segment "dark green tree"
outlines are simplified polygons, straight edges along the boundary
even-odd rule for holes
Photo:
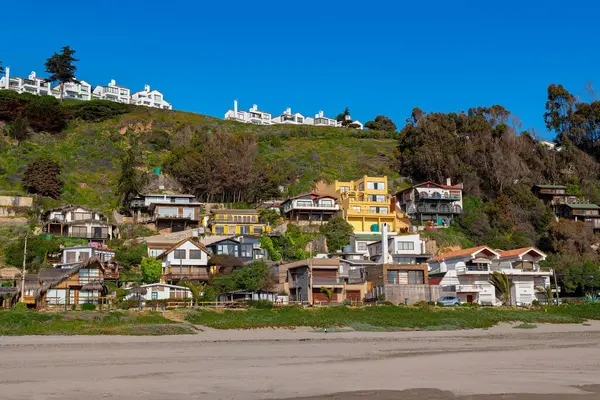
[[[343,112],[339,114],[336,116],[336,120],[341,123],[341,125],[345,127],[349,127],[351,126],[353,121],[352,121],[349,108],[347,107],[346,107]]]
[[[76,83],[78,82],[75,78],[75,73],[77,68],[74,63],[80,60],[73,58],[76,51],[71,49],[69,45],[62,48],[60,53],[55,53],[45,61],[46,72],[51,75],[46,80],[50,82],[59,82],[60,86],[60,98],[62,102],[64,91],[64,87],[65,83],[72,82]]]
[[[47,266],[47,255],[58,252],[60,248],[60,242],[55,238],[46,238],[45,235],[28,238],[26,257],[27,268],[27,272],[34,273],[38,271],[42,267]],[[4,249],[4,258],[6,263],[11,266],[18,268],[22,268],[23,260],[24,238],[9,242]]]
[[[337,216],[332,218],[325,224],[321,225],[320,232],[326,237],[328,250],[331,252],[339,250],[350,243],[349,239],[353,232],[352,226],[342,217]]]
[[[365,127],[371,130],[376,130],[381,131],[392,132],[396,131],[396,125],[390,118],[380,115],[375,117],[375,121],[368,121],[365,125]]]
[[[60,198],[63,185],[60,175],[61,173],[61,167],[58,162],[46,157],[42,157],[32,161],[27,165],[22,178],[22,184],[25,190],[29,193],[56,199]]]
[[[4,73],[5,71],[5,69],[2,63],[2,61],[0,61],[0,74]]]
[[[144,244],[133,244],[131,245],[125,245],[117,248],[115,252],[115,258],[117,262],[125,267],[130,267],[140,265],[143,259],[147,253],[147,246]]]
[[[145,182],[144,176],[137,172],[137,168],[138,162],[136,154],[133,148],[128,148],[121,160],[121,172],[117,184],[117,195],[122,209],[129,212],[131,201],[138,195],[139,195]]]
[[[19,144],[28,138],[30,129],[26,118],[21,117],[17,117],[12,123],[8,125],[8,130],[9,136],[16,140]]]

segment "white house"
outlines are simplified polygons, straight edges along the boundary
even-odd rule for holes
[[[74,247],[66,247],[61,250],[61,260],[62,264],[71,264],[75,263],[84,262],[93,256],[97,256],[101,262],[108,262],[113,261],[115,257],[115,253],[113,250],[99,249],[97,247],[89,246],[76,246]]]
[[[177,300],[182,300],[187,299],[192,301],[193,297],[191,290],[186,287],[173,285],[162,283],[154,283],[138,286],[143,289],[133,288],[125,288],[130,293],[125,297],[129,300],[143,300],[147,301],[156,300],[166,300],[170,299]]]
[[[92,99],[92,88],[90,84],[82,80],[77,83],[73,82],[69,82],[64,85],[63,99],[68,100],[77,100],[88,101]],[[57,85],[52,88],[52,95],[60,99],[61,94],[61,90],[60,85]]]
[[[42,221],[43,231],[53,235],[89,239],[89,240],[102,241],[114,238],[116,235],[116,227],[112,225],[104,214],[84,207],[78,206],[70,205],[49,210],[44,213],[42,217]]]
[[[543,299],[544,295],[536,291],[538,287],[547,287],[550,283],[551,271],[542,271],[537,262],[545,259],[545,254],[532,247],[507,251],[493,250],[484,245],[474,248],[464,249],[443,254],[429,260],[430,272],[430,279],[437,279],[445,292],[455,292],[458,298],[464,302],[473,302],[484,305],[501,305],[503,301],[500,300],[495,288],[489,281],[493,271],[504,272],[512,281],[511,301],[513,305],[525,305],[530,304],[535,300]]]
[[[130,89],[128,88],[116,85],[116,80],[111,80],[109,84],[105,86],[96,86],[93,91],[93,99],[101,99],[128,104],[130,103],[131,99],[130,93]]]
[[[164,97],[162,93],[156,90],[151,90],[149,85],[145,85],[143,91],[136,92],[132,94],[131,99],[132,104],[164,109],[172,110],[172,105],[164,100]]]
[[[225,115],[224,119],[228,120],[232,120],[245,123],[251,123],[259,125],[272,125],[272,119],[271,114],[263,111],[258,110],[258,107],[255,103],[253,106],[248,112],[238,110],[238,104],[237,100],[234,100],[234,106],[233,110],[228,110]]]
[[[280,115],[272,118],[272,123],[275,124],[295,124],[293,125],[305,124],[305,117],[301,114],[297,112],[292,114],[291,108],[286,108],[286,110]]]
[[[384,239],[371,243],[367,246],[370,259],[378,264],[420,264],[426,262],[432,255],[427,252],[426,247],[426,242],[421,238],[419,234],[399,235],[388,236],[386,232],[382,232],[382,236],[387,236],[387,240],[388,245],[384,246]],[[387,250],[387,256],[383,253]]]
[[[156,258],[162,261],[163,277],[166,281],[178,281],[182,279],[206,281],[210,278],[210,273],[208,265],[209,252],[204,246],[190,238],[186,238],[158,256]]]
[[[327,126],[336,127],[341,126],[339,122],[335,119],[324,116],[324,112],[323,111],[319,111],[315,116],[314,118],[308,116],[305,120],[305,124],[317,126]]]
[[[0,88],[2,89],[13,90],[22,93],[28,93],[36,95],[51,95],[50,84],[45,79],[37,77],[34,71],[26,78],[11,76],[9,67],[5,67],[5,75],[0,80]]]

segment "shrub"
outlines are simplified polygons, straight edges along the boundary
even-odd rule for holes
[[[274,304],[270,301],[266,300],[249,300],[248,302],[247,300],[247,305],[249,308],[260,309],[272,309]]]
[[[148,134],[145,137],[147,143],[151,144],[153,149],[158,151],[168,149],[171,147],[171,143],[169,134],[163,131],[153,131]]]
[[[444,304],[441,302],[437,302],[434,304],[438,307],[444,307]]]
[[[100,122],[109,119],[127,112],[127,105],[106,100],[92,100],[90,101],[83,101],[71,104],[67,107],[71,112],[72,117],[86,121],[95,122]]]
[[[11,122],[17,118],[22,116],[27,105],[28,101],[25,97],[18,94],[18,93],[11,90],[0,90],[0,120]]]
[[[18,312],[22,312],[29,311],[26,304],[23,302],[19,302],[14,306],[14,310]]]
[[[96,309],[96,305],[91,303],[84,303],[86,304],[82,304],[81,309],[84,311],[95,311]]]
[[[384,301],[380,304],[387,306],[395,306],[394,303],[393,303],[389,301]]]
[[[60,178],[61,166],[55,161],[49,158],[41,157],[29,163],[24,172],[22,180],[22,184],[25,190],[29,193],[59,199],[61,195],[63,184]]]
[[[52,96],[36,96],[29,101],[25,110],[25,115],[32,129],[36,131],[59,132],[66,126],[67,121],[67,117],[58,100]]]
[[[415,307],[426,309],[428,309],[432,306],[426,301],[419,301],[414,304]]]

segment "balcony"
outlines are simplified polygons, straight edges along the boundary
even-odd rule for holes
[[[163,275],[160,279],[171,280],[200,280],[205,281],[210,280],[211,276],[208,272],[204,273],[188,273],[184,272],[180,273],[176,272],[171,272]]]
[[[312,281],[312,286],[314,287],[325,286],[335,286],[344,285],[344,281],[345,282],[343,278],[335,277],[317,277],[313,276]]]
[[[443,193],[437,192],[432,193],[430,194],[426,192],[418,192],[417,200],[441,200],[456,201],[460,200],[460,195],[456,194],[452,194],[448,192]]]
[[[311,204],[307,203],[292,203],[285,204],[284,208],[284,212],[288,212],[298,210],[305,210],[326,211],[330,211],[334,212],[339,210],[339,204],[325,205],[317,203],[316,202]]]
[[[416,209],[416,213],[423,214],[462,214],[462,209],[459,205],[437,204],[433,203],[425,204],[422,203],[417,205]]]
[[[457,267],[456,270],[457,274],[489,274],[490,272],[490,266],[486,265],[466,265],[468,266],[461,267]]]
[[[474,284],[470,285],[456,285],[456,289],[455,289],[457,293],[468,293],[479,292],[483,290],[483,285],[479,284]]]
[[[195,216],[193,214],[175,213],[159,213],[154,217],[158,220],[163,219],[171,219],[190,220],[196,220]]]

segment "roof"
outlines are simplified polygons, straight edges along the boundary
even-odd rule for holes
[[[211,209],[210,212],[212,214],[259,214],[259,211],[258,211],[254,209]]]
[[[229,241],[234,242],[240,244],[240,241],[234,239],[234,237],[226,237],[219,240],[212,242],[211,243],[207,245],[205,243],[205,246],[212,246],[220,243],[225,241]]]
[[[21,271],[17,268],[13,267],[7,267],[5,268],[1,268],[0,271],[0,279],[15,279],[21,275]]]
[[[396,193],[397,194],[403,193],[407,191],[413,190],[419,187],[426,185],[433,185],[439,188],[446,189],[463,190],[463,189],[462,185],[448,185],[438,184],[432,181],[427,181],[412,186],[408,188],[402,190]]]
[[[153,202],[148,205],[148,209],[153,209],[157,206],[162,206],[181,207],[200,207],[204,204],[203,203],[197,202],[181,203],[177,203],[165,201],[156,201],[158,202]]]
[[[519,257],[520,257],[532,251],[533,251],[539,254],[540,256],[545,257],[546,255],[535,247],[528,247],[524,248],[520,248],[511,250],[503,251],[499,251],[500,257],[500,258]]]
[[[311,196],[313,200],[315,199],[326,198],[330,198],[336,200],[338,196],[329,195],[325,194],[321,195],[317,193],[313,192],[308,192],[286,199],[284,203],[288,201],[308,196]]]
[[[428,282],[429,285],[440,285],[440,284],[444,277],[442,276],[440,277],[429,277]]]
[[[43,282],[43,286],[38,286],[36,293],[36,297],[38,297],[43,293],[68,279],[71,276],[77,273],[80,269],[89,267],[95,264],[104,271],[104,264],[98,256],[93,256],[84,262],[77,264],[72,268],[68,269],[48,268],[44,268],[39,271],[37,278],[38,282]]]
[[[595,204],[567,204],[567,206],[573,209],[595,210],[596,210],[600,209],[600,206],[599,206]]]
[[[479,246],[477,247],[464,249],[448,252],[440,255],[429,260],[431,262],[443,261],[448,259],[466,256],[472,256],[484,250],[486,250],[497,256],[500,254],[486,246]]]
[[[535,187],[549,189],[566,189],[566,186],[562,185],[556,185],[540,184],[536,184]]]
[[[192,198],[196,197],[195,196],[191,194],[168,194],[150,193],[148,194],[144,194],[140,196],[145,197],[164,196],[171,197]]]
[[[160,286],[178,289],[184,289],[189,290],[189,288],[182,286],[173,285],[164,283],[150,283],[152,284],[147,284],[139,286],[137,287],[142,288],[147,288],[156,286]],[[131,290],[135,288],[136,287],[129,287],[124,290]]]
[[[189,242],[196,246],[199,249],[203,251],[207,254],[210,255],[209,251],[204,247],[204,245],[197,243],[190,238],[189,237],[184,239],[177,243],[167,250],[162,253],[158,256],[155,258],[159,259],[174,251],[175,250],[186,242]]]
[[[381,234],[354,234],[355,239],[362,240],[369,240],[380,241],[382,236]]]
[[[306,267],[310,265],[314,268],[329,267],[333,267],[337,268],[340,264],[340,259],[316,258],[306,259],[289,263],[284,264],[280,264],[280,268],[291,269],[301,267]]]

